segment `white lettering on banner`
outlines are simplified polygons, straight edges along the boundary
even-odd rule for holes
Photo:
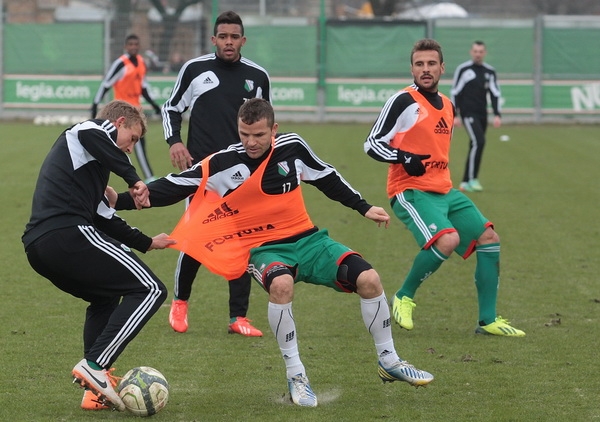
[[[272,90],[272,98],[275,104],[278,101],[304,101],[305,96],[304,89],[300,88],[280,88],[274,87]]]
[[[589,110],[593,110],[597,107],[600,107],[600,83],[594,83],[590,84],[587,84],[580,87],[571,87],[571,98],[574,110],[577,111]]]
[[[37,102],[43,99],[89,99],[91,95],[88,87],[84,86],[79,86],[59,85],[54,87],[43,82],[32,84],[25,84],[19,80],[16,85],[16,97],[22,99],[27,99],[33,102]]]
[[[347,88],[342,85],[338,85],[338,100],[341,102],[348,102],[357,106],[361,105],[366,102],[369,103],[378,103],[382,105],[384,103],[393,95],[397,92],[397,90],[389,88],[375,90],[366,86],[361,86],[357,88]]]

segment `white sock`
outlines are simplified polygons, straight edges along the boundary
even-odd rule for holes
[[[361,311],[365,325],[372,336],[374,341],[378,357],[384,366],[388,367],[399,360],[397,353],[394,346],[391,327],[391,315],[384,292],[380,296],[370,299],[361,298]]]
[[[296,329],[295,323],[292,312],[292,303],[284,304],[276,304],[269,302],[268,307],[268,318],[271,329],[275,334],[283,358],[286,366],[287,379],[300,373],[306,374],[304,366],[300,359],[298,348]]]

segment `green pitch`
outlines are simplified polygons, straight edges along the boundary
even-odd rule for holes
[[[587,421],[600,418],[598,399],[600,380],[597,373],[600,296],[597,273],[600,267],[599,180],[600,143],[597,126],[516,125],[490,129],[480,179],[486,191],[470,195],[496,227],[503,244],[498,312],[528,334],[523,339],[474,336],[477,313],[473,276],[474,262],[454,256],[423,284],[416,297],[415,328],[409,332],[393,327],[397,350],[402,357],[435,375],[435,381],[426,388],[415,389],[403,383],[382,384],[378,377],[375,351],[360,315],[358,297],[300,283],[297,287],[294,305],[301,354],[320,405],[312,410],[289,405],[284,365],[267,321],[267,295],[254,284],[248,317],[266,334],[262,339],[228,335],[228,290],[224,281],[201,268],[191,297],[188,334],[175,334],[167,324],[169,300],[116,362],[118,376],[137,366],[153,366],[163,373],[170,384],[169,405],[152,419],[156,421],[509,421]],[[0,420],[31,421],[140,420],[130,415],[107,412],[86,413],[79,409],[82,391],[71,385],[70,369],[82,357],[82,327],[86,304],[63,293],[32,271],[27,262],[19,239],[29,215],[31,196],[40,163],[62,127],[3,122],[0,134],[3,151],[0,161],[2,208],[1,233],[0,360]],[[314,223],[330,230],[331,236],[361,252],[379,272],[389,297],[396,292],[417,250],[410,233],[394,218],[388,230],[379,227],[306,185],[304,194]],[[389,208],[385,195],[386,166],[367,157],[361,150],[369,125],[281,124],[281,131],[298,131],[322,158],[334,165],[369,202]],[[183,211],[183,204],[168,208],[120,213],[127,221],[151,235],[172,230]],[[157,175],[172,171],[160,125],[153,121],[149,131],[149,157]],[[175,250],[149,252],[143,257],[172,291]],[[456,185],[461,175],[467,146],[464,129],[456,129],[450,163]],[[509,135],[510,141],[500,142],[500,135]],[[123,189],[122,181],[114,180],[115,187]]]

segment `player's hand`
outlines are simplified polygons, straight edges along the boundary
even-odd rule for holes
[[[98,111],[98,105],[96,104],[92,104],[90,111],[91,111],[91,118],[94,119],[96,118]]]
[[[148,247],[148,251],[156,249],[164,249],[169,246],[177,243],[175,240],[170,238],[167,234],[163,233],[160,233],[162,234],[157,235],[152,238],[152,242],[149,248]]]
[[[402,164],[406,172],[411,176],[421,176],[426,173],[426,169],[422,161],[423,160],[430,158],[430,155],[426,155],[414,154],[406,151],[398,150],[398,163]]]
[[[501,117],[496,115],[493,120],[493,125],[495,128],[499,128],[501,125]]]
[[[376,206],[373,206],[366,212],[365,217],[377,223],[379,227],[383,222],[386,228],[389,226],[390,217],[384,209]]]
[[[456,116],[454,119],[454,127],[461,127],[462,123],[462,122],[460,118],[461,117]]]
[[[129,189],[130,194],[134,200],[135,206],[139,210],[145,207],[150,207],[149,191],[147,187],[144,182],[138,181],[134,186]]]
[[[156,115],[160,116],[161,114],[161,108],[157,105],[153,105],[153,108]]]
[[[110,208],[114,208],[115,207],[118,197],[118,195],[115,189],[110,186],[107,186],[105,190],[105,195],[108,200]]]
[[[188,150],[182,142],[178,142],[173,144],[170,148],[170,152],[171,162],[173,166],[179,168],[180,172],[190,168],[193,162],[193,159]]]

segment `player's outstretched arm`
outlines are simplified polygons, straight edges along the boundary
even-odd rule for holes
[[[167,234],[163,233],[157,235],[152,238],[152,242],[149,248],[148,247],[148,251],[156,249],[163,249],[167,247],[176,243],[177,243],[175,240],[170,238]]]
[[[389,226],[390,217],[384,209],[376,206],[372,206],[365,214],[365,217],[377,223],[379,227],[383,222],[386,228]]]

